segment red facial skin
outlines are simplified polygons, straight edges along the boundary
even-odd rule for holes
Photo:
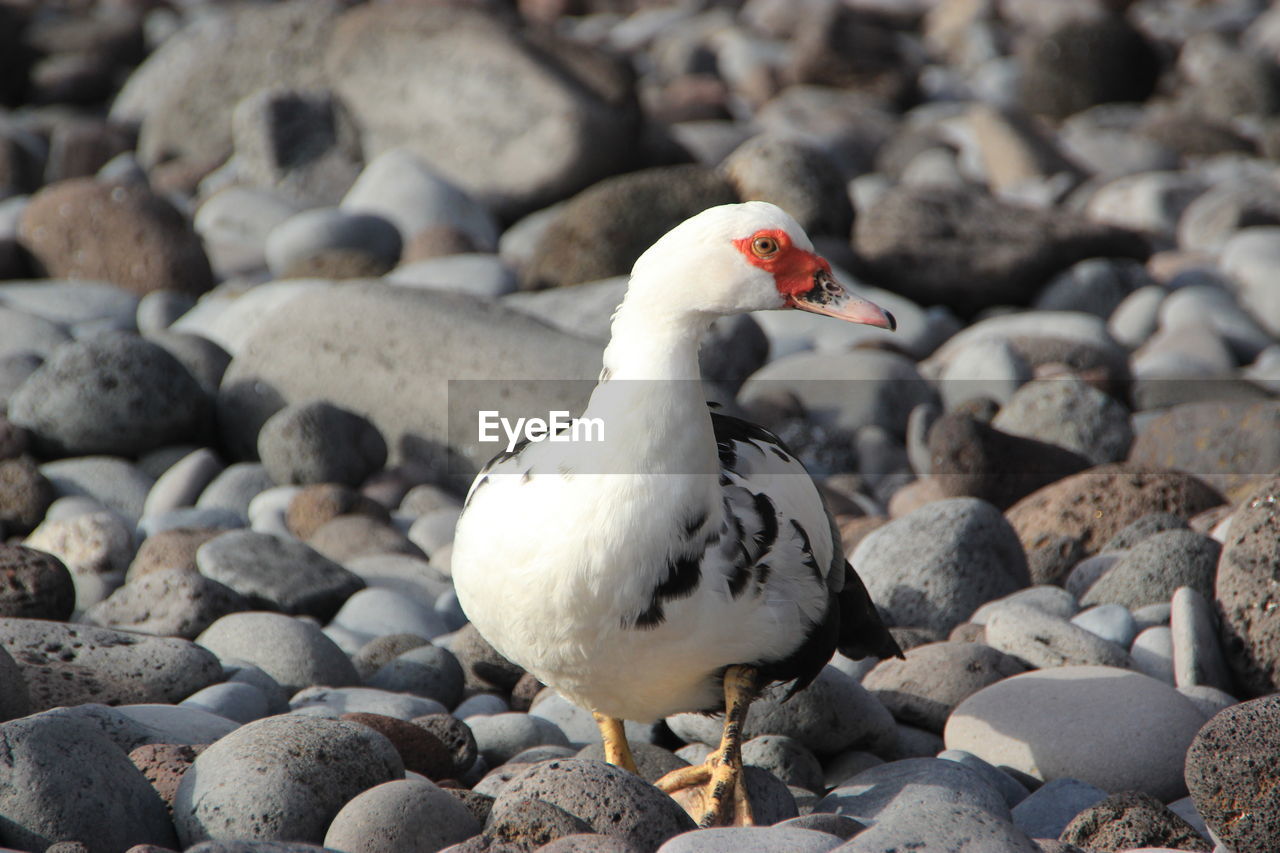
[[[733,242],[749,263],[772,274],[775,279],[777,290],[786,300],[788,306],[793,306],[795,297],[813,289],[815,285],[815,274],[821,270],[830,273],[830,264],[822,257],[794,246],[786,232],[779,229],[770,229],[757,232],[751,236]],[[778,247],[776,252],[765,257],[758,256],[753,249],[753,243],[762,237],[774,239]]]

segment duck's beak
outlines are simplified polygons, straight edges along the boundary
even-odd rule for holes
[[[858,296],[837,280],[829,270],[819,268],[813,275],[813,286],[808,290],[791,294],[788,301],[791,307],[848,321],[886,329],[892,331],[896,329],[896,321],[891,313],[869,301]]]

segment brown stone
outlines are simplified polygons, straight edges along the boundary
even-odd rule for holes
[[[1224,655],[1235,677],[1237,685],[1245,695],[1255,696],[1280,690],[1280,608],[1276,607],[1276,590],[1280,583],[1280,478],[1275,478],[1243,501],[1233,515],[1218,566],[1215,584],[1215,597],[1218,603]]]
[[[379,714],[359,712],[342,714],[340,719],[366,725],[388,738],[399,753],[406,769],[419,773],[433,780],[449,778],[453,774],[454,764],[451,750],[437,737],[425,728],[411,722]]]
[[[213,275],[199,238],[186,218],[160,196],[143,186],[105,184],[88,177],[52,183],[34,195],[23,213],[19,233],[21,241],[52,277],[106,280],[141,295],[156,290],[173,290],[198,296],[213,287]]]
[[[319,528],[340,515],[360,514],[385,523],[390,522],[390,513],[385,507],[353,489],[335,484],[315,484],[304,487],[290,502],[286,514],[286,524],[290,531],[303,540],[309,539]]]
[[[401,263],[406,264],[418,261],[459,254],[473,253],[479,250],[470,236],[461,230],[448,225],[439,225],[421,230],[408,239],[402,252]]]
[[[1177,470],[1145,471],[1118,464],[1098,466],[1046,486],[1022,499],[1007,510],[1006,515],[1029,554],[1047,544],[1060,548],[1062,536],[1080,539],[1083,556],[1091,556],[1125,526],[1150,513],[1163,512],[1186,518],[1223,502],[1222,496],[1199,479]]]
[[[33,459],[24,456],[13,459],[0,460],[0,527],[11,534],[26,534],[39,524],[55,496],[53,485],[41,474]]]
[[[1115,853],[1136,848],[1160,848],[1191,851],[1212,851],[1213,845],[1200,836],[1190,824],[1150,794],[1138,791],[1127,791],[1112,795],[1076,815],[1060,834],[1061,841],[1101,853]]]
[[[416,717],[411,722],[415,725],[423,728],[445,745],[451,751],[455,778],[459,778],[472,768],[478,754],[478,748],[469,726],[450,714],[443,713]]]
[[[0,616],[61,620],[69,619],[75,606],[75,588],[71,573],[56,556],[38,550],[18,545],[0,543]]]
[[[543,690],[544,686],[533,674],[525,672],[511,690],[511,707],[513,711],[522,712],[527,712],[534,702],[536,696]]]
[[[1259,486],[1259,478],[1280,473],[1280,402],[1216,402],[1182,404],[1152,417],[1135,438],[1129,459],[1131,465],[1152,468],[1175,468],[1191,473],[1217,488],[1230,499],[1239,500]]]
[[[132,581],[148,573],[163,569],[178,568],[193,572],[197,570],[195,555],[201,545],[227,531],[207,528],[175,528],[154,533],[143,541],[127,570],[126,581]]]
[[[312,533],[306,540],[309,546],[335,562],[342,562],[362,556],[391,553],[408,555],[425,560],[426,556],[421,549],[389,524],[362,514],[347,514],[334,517]]]
[[[175,796],[183,775],[190,768],[205,745],[174,744],[167,743],[154,743],[138,746],[129,753],[130,761],[140,770],[167,805],[171,814]]]

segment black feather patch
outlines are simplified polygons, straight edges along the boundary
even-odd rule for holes
[[[701,578],[701,554],[678,557],[668,565],[666,574],[662,582],[655,587],[649,604],[636,619],[635,626],[643,628],[654,627],[666,620],[663,605],[667,602],[688,597],[696,590]]]
[[[796,532],[802,540],[802,549],[804,556],[802,562],[810,571],[815,580],[820,583],[825,580],[813,554],[810,539],[807,532],[801,524],[793,518],[791,522]]]
[[[763,493],[752,493],[752,499],[761,523],[761,530],[755,534],[754,539],[760,554],[766,553],[772,546],[776,540],[778,533],[777,513],[775,506],[770,498]]]
[[[685,535],[686,539],[692,538],[703,526],[706,522],[708,517],[707,509],[703,508],[686,520],[684,525]]]

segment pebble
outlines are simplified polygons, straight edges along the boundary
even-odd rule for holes
[[[1031,668],[1092,665],[1123,668],[1132,666],[1125,649],[1063,619],[1026,605],[1010,604],[992,613],[985,627],[986,642],[992,647],[1013,657]]]
[[[450,778],[455,764],[449,747],[429,731],[409,721],[385,715],[363,712],[341,714],[339,719],[365,725],[387,737],[403,760],[406,771],[434,781]]]
[[[862,683],[897,719],[936,733],[942,733],[947,718],[957,705],[971,694],[1002,679],[1025,671],[1024,665],[1007,655],[981,643],[940,642],[922,645],[906,650],[905,659],[889,659],[882,661],[863,677]]]
[[[1208,599],[1191,587],[1179,587],[1172,596],[1170,622],[1173,657],[1173,671],[1175,682],[1179,687],[1202,685],[1228,691],[1233,687],[1218,639],[1217,616]]]
[[[0,616],[64,621],[70,618],[75,607],[76,591],[72,574],[61,560],[47,552],[14,544],[0,543],[0,577],[5,578],[0,590]]]
[[[428,604],[417,598],[389,589],[377,587],[364,589],[350,596],[333,618],[331,624],[372,637],[390,634],[407,633],[430,640],[447,632],[442,620]]]
[[[992,426],[1013,434],[1036,439],[1067,448],[1098,464],[1121,461],[1126,458],[1133,437],[1128,410],[1113,398],[1075,377],[1030,382],[1017,390],[1001,408],[992,422]]]
[[[1187,530],[1169,530],[1153,534],[1138,542],[1090,586],[1081,599],[1083,606],[1113,602],[1133,609],[1144,605],[1168,601],[1178,587],[1189,586],[1206,595],[1212,594],[1214,576],[1221,549],[1218,543],[1209,537]]]
[[[1280,233],[1280,226],[1259,226],[1242,229],[1226,241],[1221,253],[1221,268],[1239,285],[1239,303],[1273,336],[1280,334],[1280,305],[1272,292],[1272,272],[1277,255],[1277,237]]]
[[[824,783],[822,766],[812,752],[793,738],[779,735],[762,735],[745,742],[742,747],[742,759],[745,764],[766,770],[786,784],[806,789],[820,794],[824,792]]]
[[[161,347],[130,333],[107,332],[60,347],[18,390],[9,401],[9,420],[31,431],[38,447],[51,456],[106,454],[134,456],[148,449],[195,438],[208,417],[209,399],[201,387],[181,363]]]
[[[113,592],[110,596],[85,610],[82,620],[90,624],[162,636],[172,636],[194,639],[217,620],[227,614],[251,609],[251,604],[246,598],[223,584],[183,567],[156,570],[140,575]]]
[[[896,813],[880,820],[839,848],[853,853],[882,853],[893,850],[950,850],[967,848],[998,850],[1010,853],[1039,853],[1040,848],[1012,823],[980,807],[927,800],[914,809]]]
[[[1126,607],[1116,604],[1103,604],[1094,606],[1082,611],[1069,621],[1074,624],[1121,648],[1128,648],[1138,633],[1138,626],[1132,614]]]
[[[446,712],[444,706],[432,699],[367,687],[330,687],[321,685],[305,688],[294,694],[290,701],[291,710],[294,714],[335,718],[347,713],[368,713],[408,720],[421,716]]]
[[[600,742],[600,732],[591,713],[563,697],[553,689],[539,691],[532,703],[529,714],[550,722],[560,729],[572,744],[596,744]],[[624,727],[628,741],[633,747],[654,742],[654,726],[625,720]]]
[[[254,531],[230,531],[200,546],[195,557],[201,574],[224,584],[250,600],[292,614],[304,614],[326,619],[332,616],[351,595],[364,587],[363,581],[337,564],[305,545]]]
[[[383,553],[356,557],[344,561],[343,565],[364,580],[368,587],[388,589],[407,597],[424,601],[436,601],[438,613],[440,600],[445,595],[452,595],[452,585],[440,572],[437,566],[418,557],[402,554],[387,554]],[[462,627],[460,623],[449,627],[450,632]]]
[[[126,702],[175,702],[222,677],[218,660],[203,647],[182,639],[149,636],[98,627],[32,619],[0,618],[0,644],[17,662],[27,685],[33,711],[88,702],[115,704]]]
[[[1087,782],[1107,791],[1144,790],[1166,801],[1178,798],[1183,792],[1182,766],[1187,747],[1204,720],[1198,709],[1168,685],[1137,672],[1097,666],[1064,666],[1016,675],[975,693],[957,707],[949,719],[944,735],[947,747],[966,750],[996,766],[1006,766],[1046,781],[1067,777]]]
[[[89,497],[133,522],[142,516],[146,497],[155,480],[134,464],[124,459],[105,456],[87,456],[46,462],[39,470],[53,486],[58,497]],[[58,505],[56,500],[46,513],[46,518],[53,518]]]
[[[1031,837],[1056,839],[1077,814],[1105,799],[1109,795],[1106,791],[1088,783],[1068,777],[1060,777],[1046,782],[1011,809],[1014,823]]]
[[[392,526],[360,514],[353,514],[337,517],[327,522],[308,538],[307,545],[334,562],[343,563],[355,558],[380,554],[395,553],[422,558],[426,556],[404,533]]]
[[[1064,587],[1070,594],[1078,599],[1083,598],[1094,583],[1123,557],[1124,552],[1100,553],[1075,563],[1063,581]]]
[[[358,683],[358,677],[352,664],[345,654],[325,636],[315,624],[278,613],[250,612],[229,614],[218,619],[196,638],[199,645],[208,649],[224,661],[244,661],[259,667],[290,694],[313,685],[327,685],[335,688]]]
[[[320,844],[331,821],[348,801],[367,788],[402,777],[405,769],[395,749],[384,736],[356,723],[297,716],[277,716],[246,724],[202,751],[180,784],[173,805],[174,825],[184,848],[209,839],[286,839]]]
[[[378,669],[366,682],[370,686],[395,692],[403,692],[436,700],[448,708],[454,708],[463,698],[464,674],[456,659],[447,650],[431,645],[425,645],[404,652]]]
[[[325,848],[359,853],[391,853],[402,850],[438,850],[463,841],[481,832],[483,826],[458,799],[429,781],[420,779],[388,781],[359,793],[342,807],[328,827],[323,840]]]
[[[271,713],[269,698],[263,691],[249,683],[232,681],[211,685],[196,692],[182,701],[183,706],[201,709],[239,723],[248,723],[267,716]]]
[[[990,399],[1002,404],[1007,403],[1021,386],[1032,379],[1032,368],[1006,340],[993,339],[989,340],[976,340],[958,352],[948,361],[939,378],[940,391],[944,407],[950,411],[971,400]]]
[[[709,829],[679,835],[658,848],[658,853],[767,853],[778,850],[785,850],[797,853],[825,853],[840,846],[842,839],[829,833],[793,826],[770,826],[756,828],[734,827]]]
[[[1040,584],[1022,589],[998,599],[988,602],[975,610],[968,620],[972,624],[985,625],[991,616],[1003,608],[1010,605],[1030,607],[1061,619],[1072,619],[1080,609],[1075,598],[1070,592],[1060,587],[1048,584]]]
[[[1104,319],[1109,319],[1120,305],[1133,293],[1140,289],[1154,285],[1154,279],[1141,263],[1128,259],[1105,259],[1095,258],[1079,262],[1050,281],[1037,296],[1033,306],[1038,310],[1079,311],[1093,314]]]
[[[532,765],[516,776],[504,787],[492,805],[495,818],[525,798],[537,799],[558,807],[588,824],[592,830],[609,836],[627,839],[643,849],[653,850],[674,836],[693,828],[693,822],[674,801],[633,775],[607,764],[583,759],[570,758],[553,760]]]
[[[499,766],[525,750],[541,745],[569,746],[569,741],[558,727],[546,720],[530,715],[511,712],[492,715],[470,716],[465,719],[471,729],[481,756],[493,767]]]
[[[517,290],[517,277],[495,254],[477,254],[467,253],[423,260],[402,265],[385,276],[386,280],[398,286],[458,292],[485,299],[495,299]]]
[[[961,806],[980,810],[1002,821],[1010,820],[1010,812],[1002,794],[988,784],[981,774],[957,762],[944,759],[923,757],[899,760],[873,767],[846,779],[827,794],[817,807],[818,812],[834,812],[869,824],[891,820],[900,815],[931,806]]]
[[[335,207],[306,209],[288,218],[271,230],[265,241],[264,250],[269,271],[275,278],[294,278],[316,276],[323,268],[324,259],[348,253],[353,257],[358,273],[342,277],[373,277],[389,271],[398,262],[402,247],[402,238],[398,229],[383,217],[366,213],[354,213]]]
[[[201,448],[187,455],[164,472],[156,481],[149,492],[143,508],[143,514],[149,516],[158,514],[182,507],[193,506],[205,487],[216,478],[224,466],[213,451],[207,448]]]
[[[426,229],[444,226],[457,229],[482,250],[497,246],[498,233],[493,217],[488,211],[413,153],[403,148],[395,148],[382,153],[367,164],[340,204],[344,210],[379,215],[394,223],[407,243]]]
[[[0,739],[7,745],[0,759],[0,770],[9,781],[0,792],[0,808],[5,816],[4,843],[17,849],[44,849],[58,841],[81,840],[89,850],[123,850],[138,844],[152,844],[169,849],[179,846],[164,803],[148,781],[119,748],[91,722],[68,717],[41,714],[0,724]]]
[[[1186,520],[1169,513],[1154,513],[1138,519],[1121,530],[1102,547],[1102,552],[1127,551],[1155,534],[1170,530],[1184,530],[1189,528]]]
[[[863,539],[851,557],[873,600],[890,617],[891,623],[927,627],[945,633],[964,620],[981,604],[1030,584],[1025,556],[1010,526],[993,505],[974,498],[955,498],[934,502],[874,530]]]
[[[1217,713],[1197,734],[1188,751],[1186,763],[1186,780],[1197,811],[1223,845],[1242,853],[1258,853],[1275,848],[1280,841],[1280,814],[1275,787],[1270,781],[1276,777],[1277,735],[1280,730],[1276,723],[1280,716],[1280,697],[1270,696],[1238,704]]]
[[[236,511],[223,508],[182,507],[153,515],[145,516],[139,520],[136,530],[139,537],[145,539],[169,530],[203,529],[225,531],[243,528],[247,519]]]
[[[279,193],[266,188],[233,185],[217,190],[202,201],[193,216],[193,226],[204,242],[214,269],[220,279],[266,267],[265,245],[268,233],[299,211],[297,205]]]
[[[247,518],[250,503],[258,494],[273,486],[274,482],[261,463],[239,462],[226,467],[202,490],[196,502],[197,508],[218,508],[231,510],[239,513]]]
[[[967,751],[940,749],[936,753],[937,758],[956,762],[978,773],[994,789],[1001,793],[1011,810],[1029,795],[1027,787],[1008,773],[995,767]]]
[[[856,747],[879,753],[890,752],[896,742],[896,731],[891,714],[872,694],[851,678],[833,667],[827,665],[807,688],[784,702],[787,685],[777,685],[766,689],[752,704],[743,728],[743,737],[748,739],[767,734],[783,735],[793,738],[818,755],[827,755]],[[667,723],[676,735],[687,741],[697,741],[710,745],[718,745],[723,726],[722,717],[687,713],[667,717]]]
[[[1158,326],[1159,309],[1166,296],[1165,290],[1157,285],[1148,285],[1131,292],[1112,312],[1107,319],[1107,330],[1117,342],[1126,347],[1135,349],[1155,332]]]
[[[259,455],[269,475],[279,484],[337,483],[355,487],[387,461],[387,446],[375,427],[359,415],[322,401],[313,401],[285,407],[270,417],[262,426],[258,441]]]
[[[383,522],[391,522],[391,517],[385,507],[352,488],[334,483],[317,483],[287,492],[271,492],[286,501],[285,522],[292,536],[305,540],[309,539],[323,526],[341,516],[361,515]]]
[[[1135,639],[1129,650],[1133,668],[1154,678],[1173,684],[1174,680],[1173,647],[1172,634],[1169,628],[1164,626],[1154,626],[1142,630]]]

